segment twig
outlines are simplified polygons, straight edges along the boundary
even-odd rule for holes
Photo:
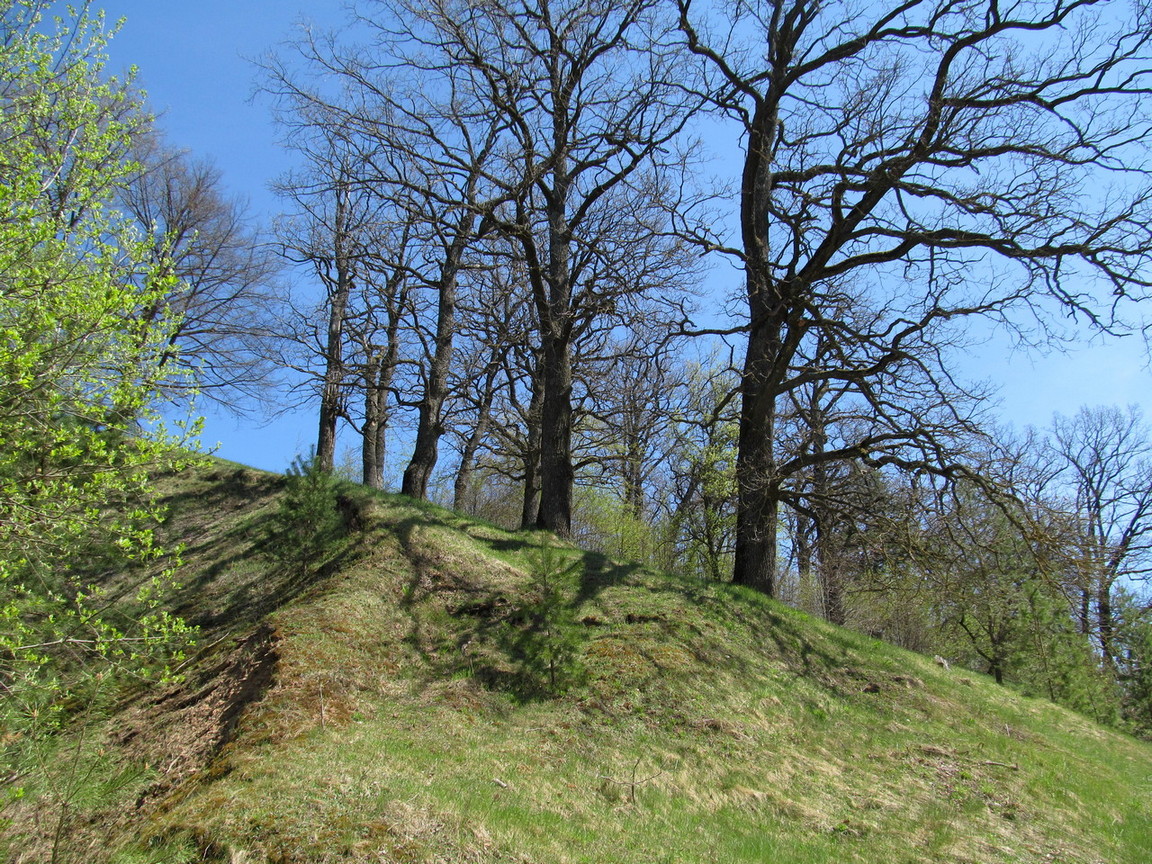
[[[599,779],[609,782],[629,787],[629,801],[632,805],[636,805],[636,790],[638,786],[648,783],[665,773],[663,770],[659,770],[653,775],[638,780],[636,774],[643,757],[638,757],[631,770],[631,779],[628,781],[618,780],[612,777],[605,775],[598,775]]]
[[[983,760],[980,764],[987,766],[993,766],[1004,767],[1014,771],[1019,771],[1019,767],[1018,764],[1012,764],[989,760]]]

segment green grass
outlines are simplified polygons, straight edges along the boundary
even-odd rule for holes
[[[748,591],[680,579],[574,549],[538,533],[511,533],[405,498],[351,490],[360,523],[303,584],[279,572],[261,549],[261,524],[275,508],[276,477],[229,467],[168,480],[174,534],[188,538],[183,609],[204,623],[203,651],[182,690],[137,700],[112,725],[137,731],[123,752],[159,766],[157,784],[104,850],[126,862],[635,862],[804,862],[889,862],[1131,864],[1152,860],[1152,750],[1041,700],[1025,699],[969,671],[938,669],[930,660],[808,617]],[[172,729],[218,730],[229,703],[241,707],[217,751],[196,754]],[[245,669],[270,668],[268,681],[244,690]],[[262,624],[265,642],[242,641]]]

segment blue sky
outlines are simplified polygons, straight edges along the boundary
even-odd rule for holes
[[[113,71],[134,64],[171,144],[210,158],[221,168],[229,191],[247,197],[256,213],[272,216],[278,201],[266,190],[269,182],[293,164],[290,155],[279,146],[267,105],[251,99],[257,71],[251,62],[288,38],[297,22],[308,21],[322,28],[337,25],[344,19],[339,0],[201,0],[195,4],[178,0],[110,0],[102,5],[111,20],[125,18],[123,29],[110,46]],[[989,379],[1001,387],[1000,412],[1005,424],[1047,426],[1054,412],[1071,414],[1083,405],[1139,403],[1152,417],[1152,380],[1143,343],[1134,338],[1087,346],[1068,354],[1028,355],[1012,352],[1003,338],[972,349],[966,359],[971,377]],[[209,416],[203,438],[206,447],[219,443],[218,453],[226,458],[271,470],[284,470],[296,453],[306,452],[315,438],[314,413],[301,411],[264,426],[256,420],[238,422],[229,417]]]

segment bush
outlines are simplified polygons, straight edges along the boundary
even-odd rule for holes
[[[498,640],[511,657],[519,663],[520,695],[527,698],[557,696],[579,683],[578,657],[581,640],[573,609],[564,587],[571,585],[575,564],[546,537],[529,554],[532,581],[530,598],[505,624]]]

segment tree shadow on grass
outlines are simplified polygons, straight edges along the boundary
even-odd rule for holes
[[[400,604],[407,612],[411,624],[406,638],[434,678],[468,675],[487,688],[507,693],[522,702],[545,700],[559,695],[576,680],[575,661],[577,646],[587,639],[575,612],[605,587],[621,584],[639,565],[617,563],[598,553],[584,553],[535,532],[512,536],[453,526],[439,519],[426,519],[421,514],[390,525],[412,570]],[[481,568],[474,572],[456,572],[438,547],[421,536],[431,524],[465,532],[480,549]],[[485,581],[484,551],[517,554],[521,578]],[[429,600],[441,604],[449,619],[443,623],[450,642],[427,621]]]
[[[230,468],[225,466],[206,474],[204,483],[184,486],[159,500],[169,513],[166,523],[177,536],[193,536],[193,545],[186,545],[181,554],[186,563],[178,572],[182,586],[172,597],[173,611],[211,637],[216,631],[231,631],[255,626],[270,614],[293,601],[347,565],[354,554],[354,528],[348,523],[327,557],[316,565],[300,569],[285,565],[275,556],[276,538],[271,535],[275,509],[269,507],[284,484],[285,478],[244,468]]]
[[[605,589],[626,584],[630,578],[643,568],[636,562],[618,562],[601,553],[595,552],[584,552],[580,554],[581,566],[577,590],[571,602],[572,608],[577,608],[594,599]]]

